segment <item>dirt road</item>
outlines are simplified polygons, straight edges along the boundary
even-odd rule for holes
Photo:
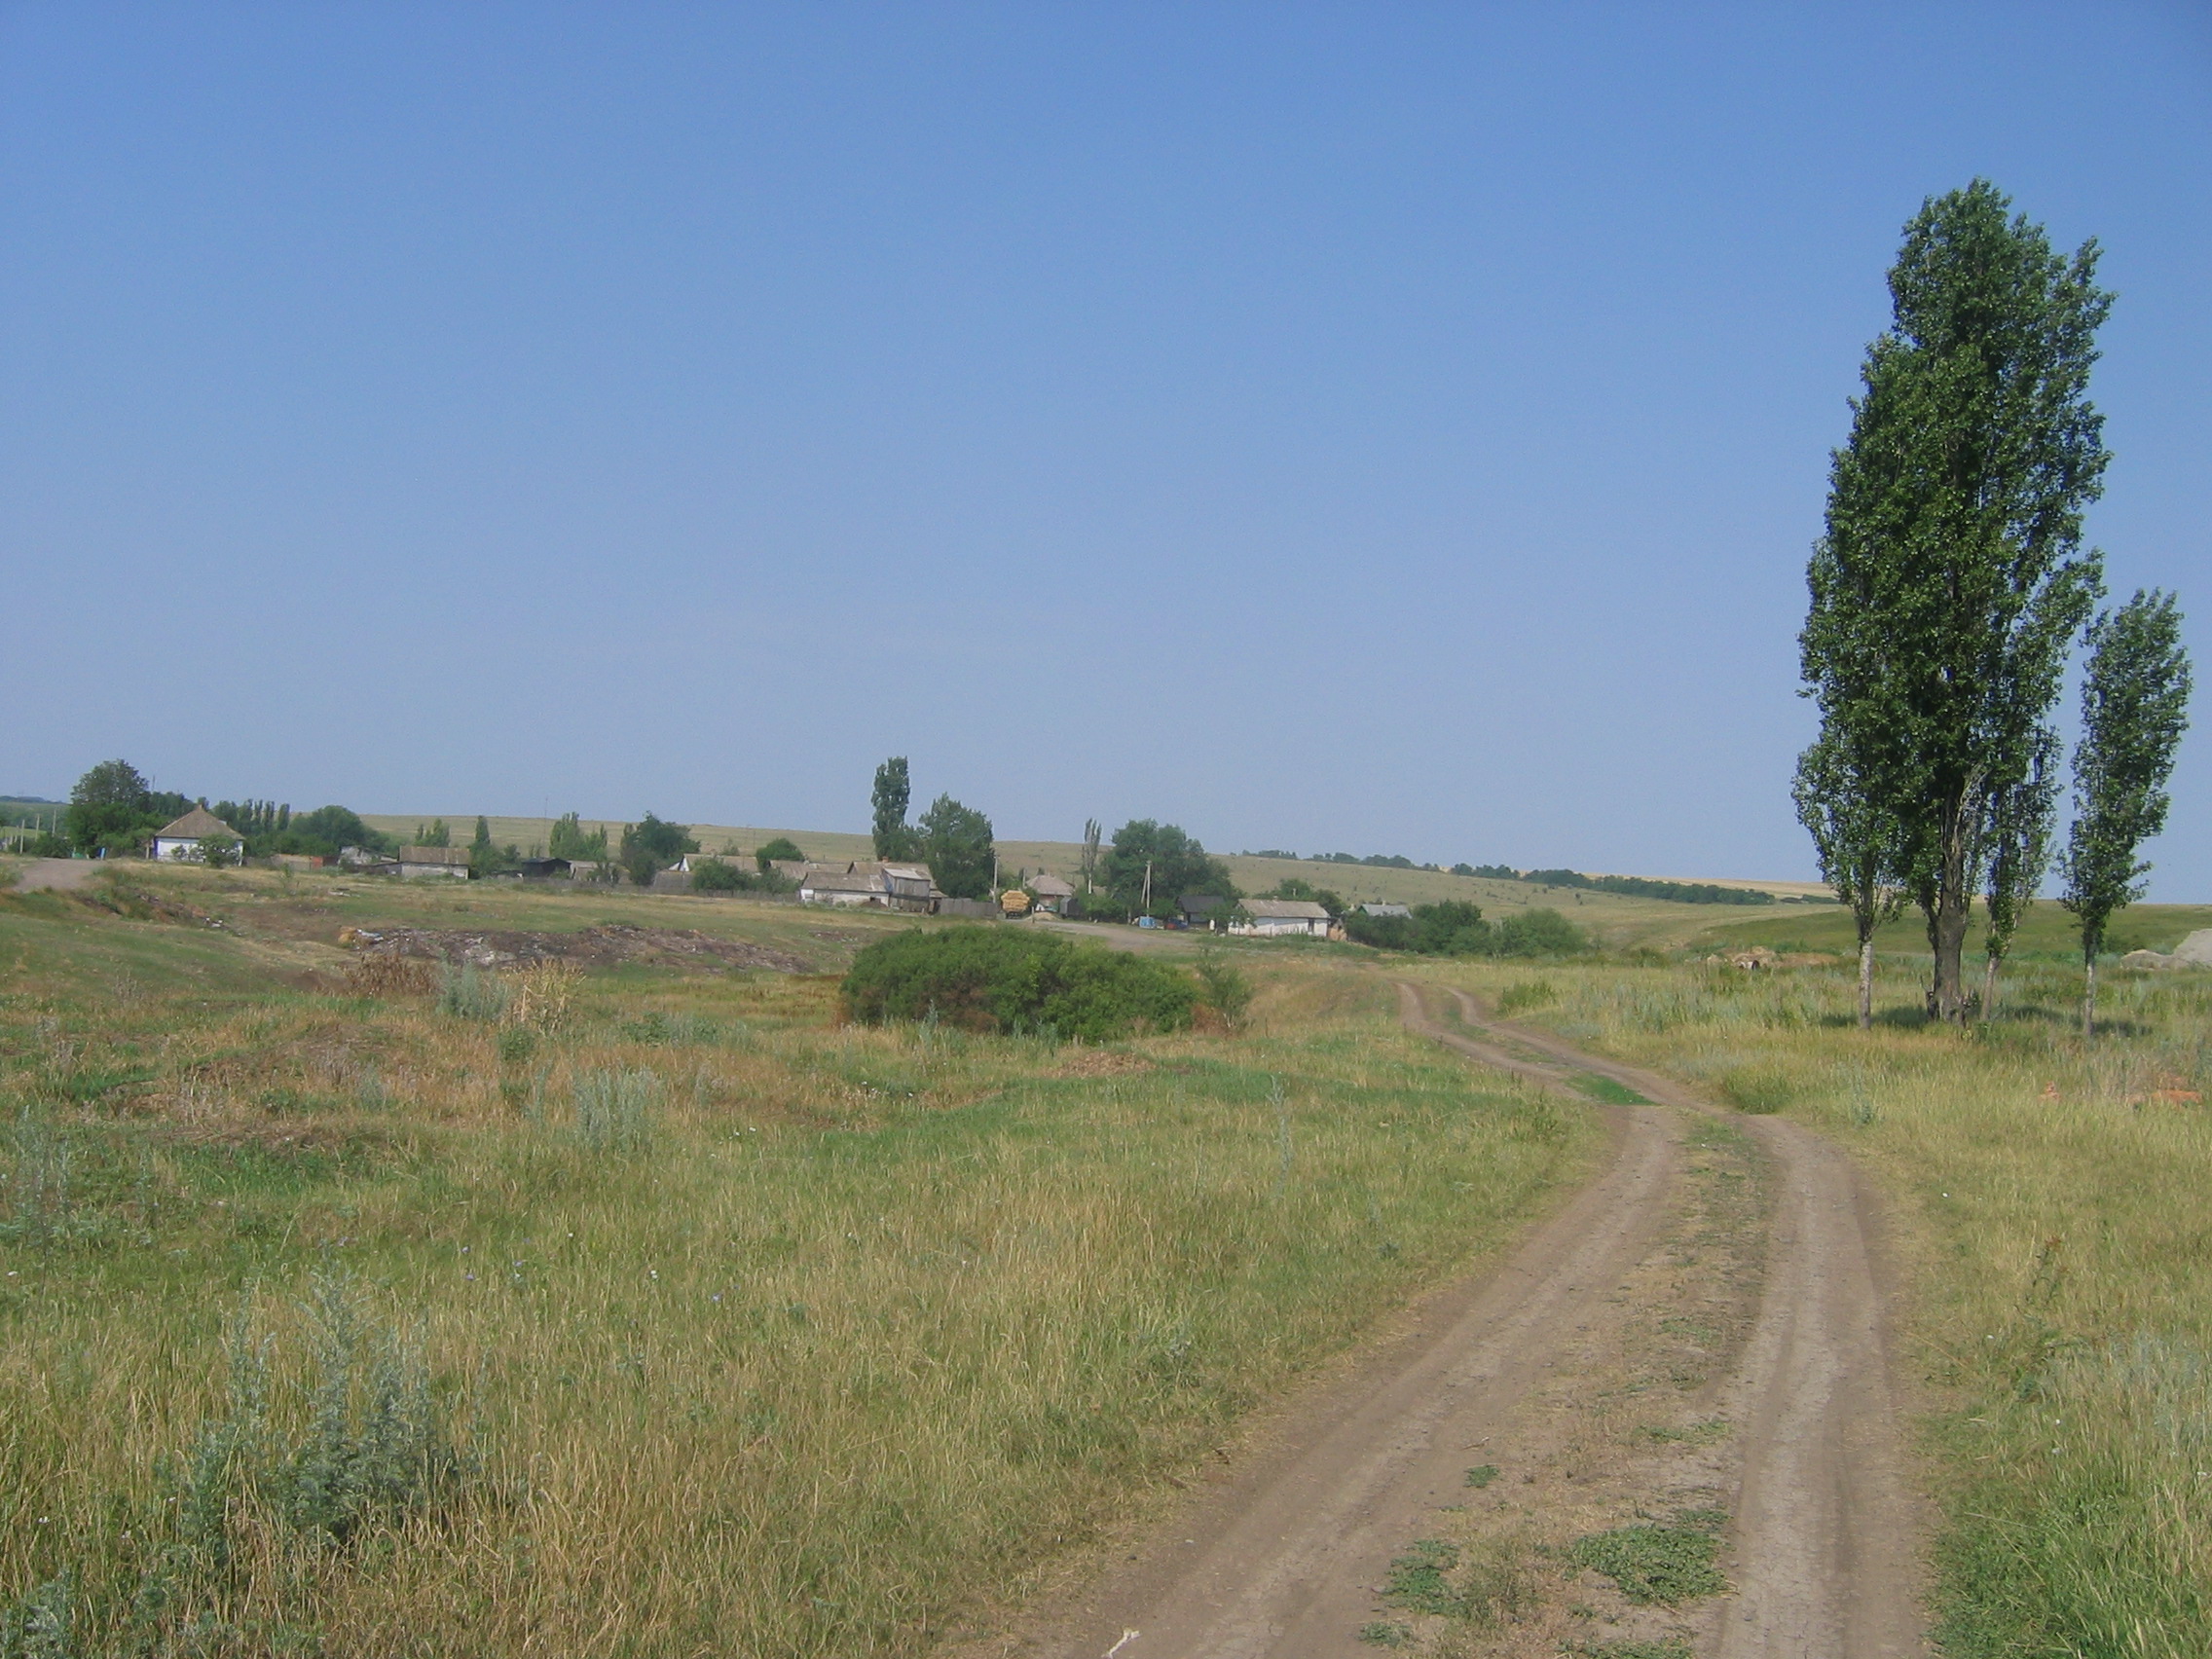
[[[1606,1076],[1653,1103],[1609,1108],[1614,1138],[1603,1171],[1494,1272],[1432,1299],[1400,1337],[1289,1411],[1255,1451],[1035,1635],[1006,1649],[1084,1659],[1311,1659],[1376,1652],[1364,1641],[1425,1647],[1438,1620],[1383,1622],[1385,1581],[1412,1542],[1459,1535],[1477,1552],[1493,1527],[1498,1562],[1540,1535],[1562,1538],[1653,1514],[1650,1504],[1729,1517],[1719,1563],[1735,1591],[1682,1608],[1631,1605],[1593,1574],[1567,1590],[1560,1572],[1509,1567],[1511,1617],[1487,1620],[1483,1653],[1530,1654],[1624,1638],[1675,1640],[1724,1659],[1862,1659],[1924,1653],[1917,1592],[1918,1517],[1909,1494],[1887,1362],[1869,1197],[1841,1156],[1808,1131],[1777,1119],[1720,1119],[1677,1085],[1492,1018],[1462,996],[1458,1030],[1438,1019],[1412,985],[1399,986],[1405,1022],[1481,1063],[1557,1087],[1575,1074]],[[1669,1343],[1718,1363],[1675,1358],[1674,1417],[1654,1425],[1621,1420],[1618,1401],[1665,1417],[1649,1359]],[[1768,1202],[1725,1204],[1725,1143],[1758,1165]],[[1473,1502],[1468,1488],[1497,1478],[1499,1462],[1510,1477]]]
[[[20,865],[14,891],[25,892],[47,889],[68,890],[84,886],[103,867],[101,862],[93,860],[51,859],[28,859]]]

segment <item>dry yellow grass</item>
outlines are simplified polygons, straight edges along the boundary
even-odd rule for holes
[[[1353,1340],[1371,1318],[1495,1246],[1590,1151],[1589,1124],[1537,1096],[1475,1089],[1456,1063],[1400,1034],[1381,985],[1295,960],[1272,966],[1245,1034],[1147,1039],[1109,1050],[834,1023],[831,978],[608,968],[571,986],[450,982],[445,998],[345,996],[321,970],[337,921],[512,928],[673,913],[838,955],[869,927],[771,906],[397,888],[184,870],[146,877],[146,920],[56,895],[0,899],[0,1079],[14,1128],[0,1146],[0,1607],[69,1620],[77,1652],[128,1652],[136,1630],[179,1652],[919,1653],[954,1620],[986,1617],[1029,1578],[1231,1435],[1250,1405]],[[369,1331],[337,1417],[314,1399],[317,1285],[337,1279]],[[412,1470],[344,1536],[314,1522],[300,1471],[340,1466]],[[266,1416],[227,1399],[226,1324],[242,1309],[249,1345],[269,1344]],[[408,1351],[448,1428],[408,1440]],[[390,1409],[373,1399],[379,1330],[395,1334]]]

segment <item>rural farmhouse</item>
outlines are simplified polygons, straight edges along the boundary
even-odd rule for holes
[[[201,841],[209,836],[226,837],[234,841],[240,839],[236,830],[203,806],[197,806],[157,831],[153,844],[153,857],[158,860],[197,860],[202,856]]]
[[[1316,902],[1251,899],[1241,902],[1238,916],[1231,922],[1229,931],[1235,934],[1264,938],[1295,936],[1328,938],[1332,924],[1328,910]]]
[[[1034,896],[1034,910],[1056,915],[1065,915],[1075,895],[1074,886],[1063,879],[1049,872],[1042,872],[1027,882],[1028,891]]]
[[[404,846],[398,852],[398,868],[401,875],[408,878],[434,877],[467,879],[469,874],[469,853],[467,848]]]

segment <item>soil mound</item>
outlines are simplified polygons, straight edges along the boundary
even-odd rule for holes
[[[339,940],[368,956],[422,959],[500,970],[561,960],[590,967],[634,963],[771,971],[793,974],[812,973],[812,963],[770,947],[717,938],[695,930],[648,928],[617,924],[589,928],[573,933],[410,929],[346,930]]]

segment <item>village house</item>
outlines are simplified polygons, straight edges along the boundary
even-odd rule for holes
[[[1034,908],[1039,911],[1058,915],[1066,915],[1075,896],[1074,886],[1062,878],[1048,872],[1042,872],[1028,881],[1027,886],[1034,899]]]
[[[807,863],[798,878],[799,903],[850,907],[866,906],[929,914],[942,897],[926,866],[862,861]]]
[[[797,897],[801,904],[821,904],[838,907],[888,907],[888,892],[879,867],[862,871],[850,864],[842,866],[808,865],[807,872],[800,880]]]
[[[407,878],[449,878],[467,879],[469,874],[469,853],[468,848],[403,846],[398,853],[398,873]]]
[[[199,860],[202,856],[201,841],[208,836],[227,837],[234,841],[241,839],[236,830],[203,806],[197,806],[158,830],[153,841],[152,856],[158,860]]]
[[[1411,910],[1408,905],[1401,903],[1363,903],[1358,907],[1362,913],[1373,918],[1411,918]]]
[[[1264,938],[1288,937],[1329,938],[1332,920],[1326,908],[1316,902],[1250,899],[1241,902],[1238,914],[1231,921],[1229,931],[1234,934]]]

